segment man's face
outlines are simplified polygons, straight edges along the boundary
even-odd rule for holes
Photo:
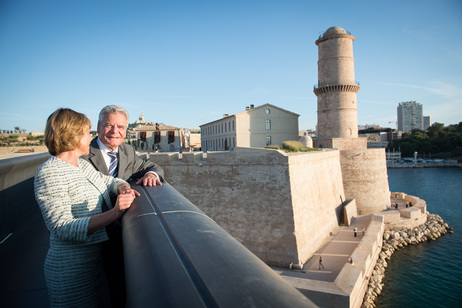
[[[98,125],[98,136],[102,143],[106,146],[112,151],[116,150],[118,146],[122,143],[126,135],[127,123],[127,119],[123,113],[115,113],[113,114],[106,114],[102,120]]]

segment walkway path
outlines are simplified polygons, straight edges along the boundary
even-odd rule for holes
[[[329,282],[334,282],[339,273],[354,251],[363,237],[362,228],[366,230],[371,220],[371,215],[365,215],[353,218],[350,226],[340,226],[324,245],[318,250],[314,254],[304,265],[302,270],[293,270],[281,268],[273,268],[276,272],[282,276],[292,277]],[[398,204],[398,209],[402,209],[406,208],[406,200],[391,198],[392,207],[388,210],[395,210],[395,205]],[[319,257],[322,256],[324,269],[319,269]],[[357,236],[354,238],[354,228],[357,227]]]
[[[356,248],[363,237],[362,228],[368,229],[367,228],[371,220],[371,215],[366,215],[353,218],[350,227],[343,226],[339,227],[326,244],[323,245],[304,265],[302,270],[294,270],[277,268],[273,268],[276,272],[282,276],[294,277],[306,279],[330,282],[334,282],[336,278],[345,264],[349,259],[351,255]],[[322,256],[324,268],[319,270],[319,257]],[[354,228],[357,227],[357,236],[354,238]]]

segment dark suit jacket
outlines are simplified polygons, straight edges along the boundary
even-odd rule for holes
[[[118,149],[119,156],[118,167],[118,175],[117,177],[127,181],[130,179],[136,180],[144,176],[146,172],[151,171],[156,172],[163,182],[164,174],[163,168],[151,161],[140,158],[136,153],[134,148],[126,143],[122,143]],[[99,149],[96,136],[91,142],[89,154],[80,157],[88,161],[99,171],[109,176],[109,171],[104,160],[103,155]]]

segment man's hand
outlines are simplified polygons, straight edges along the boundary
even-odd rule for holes
[[[141,184],[144,186],[157,186],[157,185],[161,186],[163,184],[159,181],[161,180],[154,174],[152,173],[147,173],[135,183],[138,185]]]

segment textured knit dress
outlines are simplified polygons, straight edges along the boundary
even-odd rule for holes
[[[78,159],[78,168],[56,157],[52,156],[40,166],[36,173],[34,186],[36,199],[40,207],[44,221],[50,233],[50,246],[45,260],[44,269],[51,307],[106,307],[110,306],[109,294],[101,258],[101,252],[102,242],[108,239],[105,228],[100,229],[89,235],[87,234],[90,217],[102,213],[102,205],[105,201],[111,209],[110,195],[117,195],[117,187],[125,181],[100,173],[84,159]]]

